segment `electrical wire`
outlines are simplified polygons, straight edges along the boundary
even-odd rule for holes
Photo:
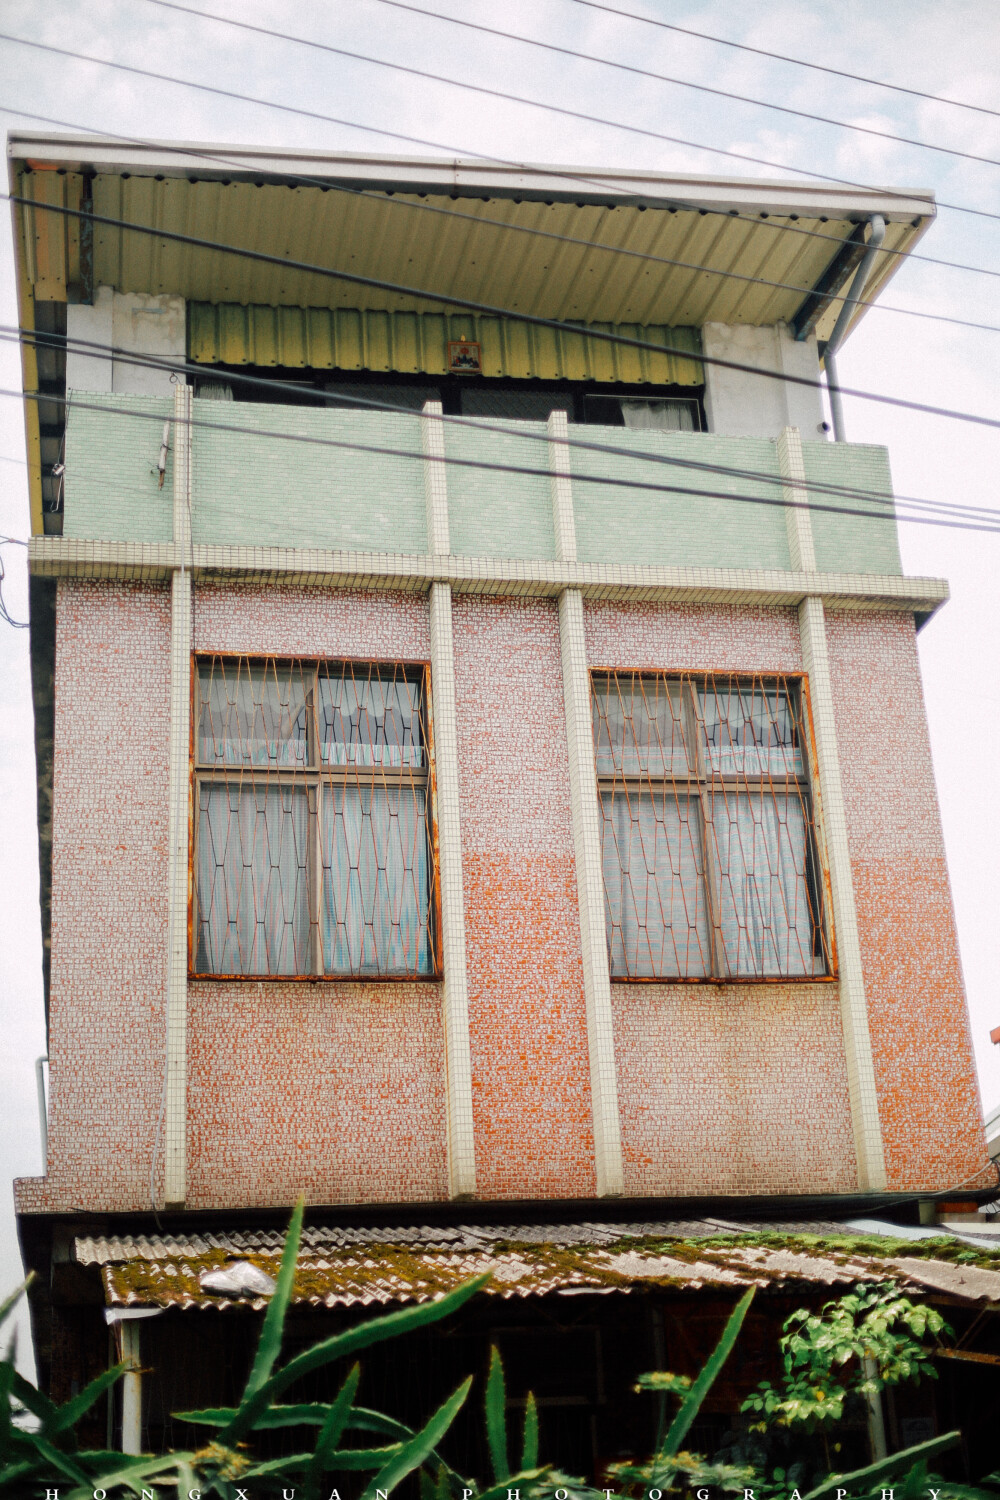
[[[745,277],[699,264],[690,264],[638,251],[630,251],[529,226],[492,220],[377,190],[356,188],[327,177],[307,176],[282,171],[280,181],[403,206],[508,231],[579,244],[592,249],[631,254],[643,259],[690,268],[705,274],[721,274],[777,287],[787,285],[757,277]],[[842,250],[847,242],[842,236],[808,228],[788,219],[775,219],[673,198],[669,199],[669,211],[689,212],[748,224],[755,228],[824,241]],[[101,132],[100,140],[110,140],[199,159],[246,171],[246,162],[192,145],[178,145],[131,135]],[[910,250],[905,252],[906,262],[917,262],[969,274],[1000,278],[1000,269],[969,264]],[[0,113],[94,134],[92,127],[0,104]],[[545,175],[563,179],[574,186],[584,183],[600,188],[611,196],[619,190],[610,182],[546,166]],[[856,306],[942,320],[942,316],[874,301],[859,300]],[[468,152],[470,158],[487,164],[509,166],[531,173],[539,168],[482,153]],[[899,250],[882,246],[875,251],[878,256],[902,258]],[[427,144],[420,137],[396,135],[411,144]],[[815,289],[787,284],[788,289],[810,292]],[[965,320],[953,320],[963,327]],[[368,129],[352,123],[352,128]]]
[[[999,160],[865,126],[668,75],[625,63],[421,7],[402,0],[375,0],[380,4],[402,11],[578,60],[587,62],[665,84],[694,90],[728,100],[861,134],[994,166],[1000,166]],[[338,55],[357,56],[313,39],[298,37],[181,4],[176,0],[146,0],[150,4]],[[451,82],[455,87],[474,88],[458,79],[448,79],[432,74],[420,74],[438,82]]]
[[[270,109],[394,139],[405,139],[440,150],[455,150],[440,143],[373,126],[360,126],[341,118],[174,76],[158,70],[147,69],[1,32],[0,40],[127,73]],[[882,194],[905,200],[908,194],[806,169],[740,152],[712,146],[656,131],[480,86],[463,84],[461,86],[490,97],[539,109],[577,120],[752,164],[795,174],[810,179]],[[455,83],[453,79],[342,49],[331,49],[348,58],[443,83]],[[1000,213],[937,200],[938,207],[1000,222]]]
[[[901,520],[953,530],[968,530],[991,534],[1000,533],[1000,516],[992,517],[994,525],[986,524],[986,517],[961,519],[925,514],[904,514],[893,509],[891,497],[877,497],[883,509],[865,509],[772,497],[741,495],[728,491],[623,478],[618,475],[572,474],[572,484],[588,484],[619,489],[679,495],[686,498],[713,499],[786,510],[801,510],[892,522]],[[248,426],[243,424],[193,418],[180,425],[236,434],[243,438],[253,436],[343,451],[352,451],[422,463],[427,462],[422,451],[402,449],[389,444],[375,444]],[[0,397],[50,402],[70,408],[144,420],[163,425],[163,412],[149,412],[80,399],[79,395],[61,396],[50,393],[24,393],[0,387]],[[451,467],[551,480],[551,469],[446,455],[435,462]],[[788,481],[777,475],[761,476],[761,481],[781,490]],[[410,411],[408,415],[417,418],[420,414]]]
[[[15,629],[29,629],[29,621],[22,622],[15,619],[10,615],[3,597],[3,582],[6,576],[2,557],[0,554],[0,620]]]
[[[504,232],[524,234],[593,251],[603,252],[754,285],[800,293],[805,297],[815,292],[812,285],[785,282],[642,251],[524,225],[504,222],[403,197],[385,194],[293,174],[288,180],[311,187],[321,185],[324,190],[458,220]],[[1000,326],[919,309],[905,308],[876,299],[858,298],[856,308],[912,317],[987,332],[1000,332]],[[906,260],[922,260],[959,270],[1000,277],[1000,270],[971,267],[906,252]],[[161,148],[228,166],[239,167],[235,160],[187,147]],[[84,130],[88,127],[0,105],[0,113],[42,120],[68,128]],[[154,143],[139,137],[114,135],[109,137],[133,145],[147,146]],[[879,248],[877,254],[901,257],[898,250]],[[841,237],[820,235],[841,247],[846,243]],[[741,214],[740,220],[758,226],[760,221]],[[768,224],[769,228],[795,227]]]
[[[1000,111],[939,95],[819,64],[701,32],[652,17],[629,12],[595,0],[572,0],[572,3],[665,30],[685,35],[717,45],[803,68],[928,101],[966,110],[1000,119]]]
[[[90,357],[107,361],[116,360],[142,368],[157,370],[174,375],[210,381],[214,375],[230,385],[301,396],[304,390],[314,392],[320,401],[324,393],[302,383],[272,379],[214,367],[180,363],[162,356],[140,355],[95,341],[61,335],[35,333],[0,324],[0,342],[22,342],[38,348],[61,349],[68,345]],[[620,458],[724,476],[728,479],[773,485],[783,481],[772,473],[665,454],[659,454],[577,437],[568,437],[561,446]],[[810,478],[808,488],[812,492],[889,507],[900,505],[968,518],[1000,519],[1000,510],[884,493]],[[438,419],[445,425],[513,436],[524,442],[551,443],[546,434],[523,431],[523,424],[510,425],[510,420],[444,414]],[[366,410],[384,411],[413,418],[417,415],[413,407],[403,406],[384,400],[337,392],[335,401]],[[37,393],[39,401],[45,399],[44,393]]]
[[[307,273],[420,300],[437,302],[475,313],[509,319],[566,333],[580,333],[591,339],[659,354],[674,354],[686,359],[696,358],[701,364],[732,370],[762,378],[823,391],[823,382],[702,353],[694,357],[689,350],[666,344],[656,344],[589,325],[568,323],[473,299],[322,266],[207,239],[56,204],[45,204],[18,194],[0,193],[0,198],[35,210],[112,226],[140,234]],[[990,428],[1000,428],[1000,419],[885,395],[837,384],[841,394],[872,402]]]

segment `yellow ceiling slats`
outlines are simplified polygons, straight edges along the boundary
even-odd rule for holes
[[[196,363],[374,371],[441,375],[447,373],[447,343],[465,338],[481,344],[483,375],[495,377],[587,380],[605,382],[700,385],[703,381],[699,330],[659,326],[592,324],[591,329],[683,350],[680,354],[637,349],[588,336],[586,329],[539,327],[519,320],[462,314],[417,313],[374,310],[249,306],[195,302],[189,304],[189,357]]]
[[[82,174],[38,169],[20,174],[19,196],[31,200],[30,205],[22,205],[26,273],[37,301],[66,301],[67,285],[80,282],[80,219],[73,214],[47,210],[69,209],[80,211],[83,182]]]
[[[755,324],[791,319],[856,225],[847,219],[731,217],[692,210],[538,201],[328,190],[321,187],[144,177],[98,173],[92,188],[97,212],[275,256],[321,265],[329,271],[358,272],[388,285],[358,287],[339,279],[201,246],[191,246],[95,225],[95,282],[126,291],[169,291],[198,302],[335,309],[344,303],[394,314],[443,312],[440,302],[392,287],[422,288],[565,322],[699,327],[707,320]],[[919,231],[910,222],[890,224],[889,242],[904,249]],[[791,284],[776,288],[737,276]]]

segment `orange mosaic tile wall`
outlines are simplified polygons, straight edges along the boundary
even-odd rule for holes
[[[169,594],[162,585],[60,583],[56,671],[49,1179],[19,1185],[21,1210],[146,1209],[163,1099]],[[461,597],[453,602],[473,1091],[479,1194],[488,1199],[589,1197],[595,1192],[588,1052],[557,614],[555,603]],[[447,1195],[441,983],[192,981],[189,993],[190,1206],[284,1206],[303,1190],[314,1203],[430,1201]],[[955,1187],[981,1166],[985,1153],[911,622],[891,615],[833,615],[830,642],[853,867],[890,1187],[928,1191]],[[839,1192],[856,1186],[837,985],[827,981],[784,985],[614,984],[612,1000],[627,1194]],[[196,590],[195,650],[423,661],[429,658],[427,600],[414,594],[219,586]],[[587,653],[593,668],[797,673],[802,668],[795,611],[587,603]]]
[[[579,1197],[595,1194],[588,1052],[557,609],[554,603],[480,600],[466,596],[454,602],[456,692],[473,1092],[479,1194],[488,1198]]]
[[[963,1184],[994,1185],[994,1170],[978,1171],[986,1156],[977,1085],[912,620],[900,615],[830,614],[828,635],[851,857],[889,1188],[943,1191]]]
[[[857,1183],[838,993],[834,982],[794,985],[614,984],[612,989],[626,1192],[637,1194],[828,1192],[855,1190]],[[588,658],[593,668],[795,673],[802,668],[797,616],[792,610],[587,603],[584,608]]]

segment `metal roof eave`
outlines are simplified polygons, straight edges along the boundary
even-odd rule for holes
[[[606,203],[613,199],[626,206],[642,203],[730,212],[863,219],[877,212],[894,222],[935,217],[934,191],[922,188],[891,189],[844,186],[822,182],[735,178],[572,165],[488,162],[459,158],[430,158],[342,152],[305,151],[211,143],[155,141],[128,144],[114,138],[29,132],[8,134],[8,157],[12,163],[43,160],[67,171],[138,172],[187,177],[194,172],[208,180],[246,179],[285,183],[290,177],[315,179],[317,185],[332,180],[389,191],[458,191],[460,195],[522,196],[570,202]]]

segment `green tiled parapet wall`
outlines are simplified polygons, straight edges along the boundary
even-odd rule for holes
[[[195,543],[328,548],[418,554],[428,551],[420,417],[386,412],[194,401],[192,530]],[[570,439],[622,449],[617,455],[583,448],[570,449],[578,554],[582,562],[787,569],[790,565],[784,510],[773,502],[782,499],[776,443],[765,439],[577,425]],[[168,541],[171,535],[172,491],[170,462],[162,489],[156,471],[163,422],[173,414],[171,398],[80,393],[67,421],[64,536],[78,539]],[[451,548],[461,556],[555,559],[548,461],[544,424],[525,422],[509,433],[449,423],[446,432],[447,470]],[[822,571],[901,574],[896,522],[827,510],[886,510],[877,502],[813,492],[817,567]],[[806,441],[804,449],[807,480],[890,498],[892,486],[884,447]],[[658,487],[630,489],[608,482],[613,477]],[[684,466],[690,463],[717,466],[724,473]]]

